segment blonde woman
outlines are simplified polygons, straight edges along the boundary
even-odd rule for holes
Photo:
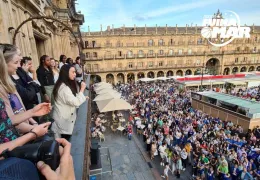
[[[51,58],[51,67],[53,74],[54,78],[54,82],[55,84],[58,79],[59,75],[59,70],[56,65],[56,62],[54,58]]]
[[[4,102],[6,109],[7,114],[10,118],[11,117],[15,114],[19,114],[25,112],[26,110],[13,82],[10,77],[11,75],[15,74],[16,71],[19,65],[21,58],[21,52],[16,46],[8,44],[0,44],[0,75],[1,73],[0,80],[0,96]],[[23,121],[21,121],[13,123],[13,124],[17,125],[16,128],[19,132],[23,134],[28,132],[36,126],[38,125],[36,121],[32,117],[29,117]],[[45,102],[45,106],[50,106],[50,104],[46,103]]]

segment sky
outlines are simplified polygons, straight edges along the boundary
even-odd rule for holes
[[[91,31],[100,31],[100,26],[102,23],[103,31],[106,30],[107,26],[118,28],[122,27],[124,25],[127,27],[133,27],[134,23],[138,27],[145,27],[145,23],[147,27],[153,27],[157,26],[164,27],[168,24],[168,27],[175,27],[177,23],[180,26],[186,26],[187,23],[189,26],[202,25],[203,17],[206,15],[213,15],[219,8],[220,12],[233,11],[238,14],[242,25],[252,25],[253,23],[256,25],[260,25],[260,5],[259,0],[77,0],[76,10],[84,14],[85,22],[81,28],[81,30],[87,32],[89,26]]]

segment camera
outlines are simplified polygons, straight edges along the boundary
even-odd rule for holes
[[[23,159],[27,159],[35,164],[40,161],[42,161],[51,167],[52,170],[56,170],[60,163],[59,143],[55,140],[45,140],[31,144],[27,144],[16,148],[11,151],[5,150],[2,154],[3,157],[7,158],[11,157],[15,157]]]

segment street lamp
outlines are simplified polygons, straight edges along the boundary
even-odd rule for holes
[[[204,91],[202,89],[204,88],[202,87],[203,85],[203,80],[204,70],[205,66],[204,68],[204,62],[201,69],[201,84],[200,91]]]

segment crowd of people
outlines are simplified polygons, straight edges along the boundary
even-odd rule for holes
[[[255,101],[260,101],[260,87],[258,86],[256,87],[247,88],[243,87],[245,88],[240,88],[236,89],[234,88],[230,91],[228,93],[234,96],[235,96],[245,99]]]
[[[48,136],[54,139],[61,144],[60,150],[61,156],[60,165],[56,171],[53,171],[48,165],[41,161],[37,163],[38,170],[48,179],[75,179],[73,165],[73,161],[70,152],[71,144],[69,143],[75,124],[77,113],[77,108],[89,98],[83,94],[86,87],[86,83],[82,82],[84,73],[80,61],[80,57],[77,57],[74,63],[72,58],[68,58],[64,55],[60,55],[60,62],[46,55],[40,56],[40,64],[36,71],[31,57],[22,57],[21,53],[18,47],[8,44],[0,44],[0,113],[1,120],[0,123],[0,153],[2,158],[0,161],[0,178],[11,179],[18,176],[21,179],[39,179],[38,172],[32,163],[26,160],[17,158],[9,158],[3,159],[3,152],[7,150],[10,151],[17,147],[30,143],[44,136]],[[11,174],[8,172],[16,172]]]
[[[259,179],[260,175],[260,146],[259,142],[260,134],[260,129],[258,126],[250,130],[245,129],[240,125],[236,124],[229,120],[225,121],[196,109],[193,109],[191,105],[191,90],[185,91],[177,87],[173,81],[161,82],[155,82],[118,85],[118,89],[129,101],[133,106],[133,110],[130,119],[135,119],[133,123],[136,125],[137,131],[143,131],[143,140],[152,159],[156,156],[160,156],[160,165],[165,167],[162,177],[168,179],[170,170],[179,179],[182,173],[188,169],[192,169],[191,174],[194,179],[208,179],[235,180],[239,179],[244,180],[255,179]]]

